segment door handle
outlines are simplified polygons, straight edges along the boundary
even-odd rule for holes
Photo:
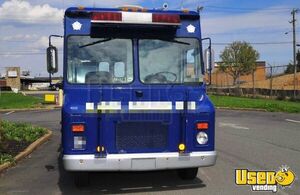
[[[143,97],[143,91],[137,90],[139,91],[135,91],[135,92],[136,97],[140,97],[138,98]]]

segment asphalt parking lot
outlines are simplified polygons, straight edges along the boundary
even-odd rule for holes
[[[300,173],[300,115],[293,114],[241,111],[217,110],[216,133],[216,147],[218,154],[217,164],[212,167],[208,167],[199,169],[198,176],[194,181],[183,181],[179,179],[174,171],[150,172],[103,173],[93,173],[91,176],[91,185],[86,188],[79,189],[74,186],[72,176],[63,170],[59,157],[60,137],[60,110],[54,110],[50,111],[10,112],[0,114],[1,118],[13,121],[24,121],[52,129],[54,133],[52,138],[27,158],[0,176],[0,194],[80,194],[84,193],[99,194],[149,193],[160,194],[268,194],[266,193],[252,192],[249,186],[238,186],[234,184],[235,178],[234,171],[238,168],[242,168],[264,170],[277,170],[282,165],[288,165],[296,174],[299,179]],[[299,180],[296,180],[291,188],[280,189],[277,194],[300,194],[300,187]]]

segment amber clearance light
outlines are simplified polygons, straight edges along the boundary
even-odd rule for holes
[[[199,130],[207,130],[209,126],[207,122],[198,122],[196,125],[196,129]]]
[[[76,124],[72,125],[72,132],[84,132],[85,128],[83,124]]]

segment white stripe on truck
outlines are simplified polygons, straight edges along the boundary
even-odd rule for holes
[[[172,102],[170,101],[138,101],[134,102],[130,101],[129,104],[129,110],[172,110]]]
[[[122,12],[122,22],[127,23],[135,24],[133,23],[139,24],[148,23],[152,23],[152,13],[144,13],[128,12]]]
[[[173,110],[173,103],[170,101],[129,101],[128,104],[128,110],[131,111],[139,111],[148,110],[152,111],[155,110],[160,111],[169,110]],[[116,110],[120,110],[122,109],[122,105],[120,101],[101,101],[101,102],[97,104],[97,110],[104,111]],[[176,101],[175,104],[175,110],[184,110],[184,102],[182,101]],[[95,109],[95,103],[91,102],[87,102],[86,105],[86,111],[94,111]],[[194,101],[189,101],[187,104],[187,109],[190,110],[196,110],[196,102]]]
[[[121,102],[117,101],[103,101],[99,103],[97,107],[98,110],[121,110]]]

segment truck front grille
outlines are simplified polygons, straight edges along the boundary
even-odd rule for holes
[[[143,149],[145,150],[150,149],[163,149],[167,147],[168,137],[168,125],[164,124],[160,122],[123,122],[118,124],[117,123],[116,132],[116,145],[118,150],[133,150],[138,149],[139,151]]]

